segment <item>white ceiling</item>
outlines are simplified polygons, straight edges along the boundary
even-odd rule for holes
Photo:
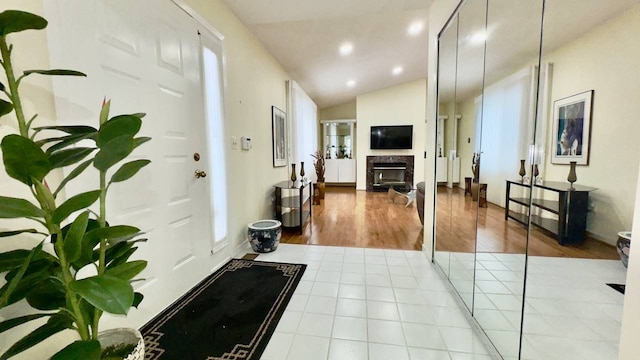
[[[284,68],[303,88],[316,103],[320,109],[352,101],[358,95],[426,77],[427,67],[428,10],[433,0],[223,0]],[[455,49],[448,52],[450,58],[443,70],[457,68],[458,85],[458,98],[477,92],[482,83],[483,68],[495,75],[494,79],[483,79],[490,83],[535,60],[539,49],[541,1],[521,0],[490,0],[488,19],[489,38],[486,51],[486,63],[482,62],[484,48],[468,40],[479,29],[484,28],[486,0],[468,0],[460,13],[459,36],[450,37],[450,43],[460,44],[457,66]],[[619,14],[640,0],[546,0],[544,50],[547,53],[580,36],[593,27]],[[408,26],[416,20],[424,23],[424,31],[415,37],[407,35]],[[340,56],[339,47],[346,41],[353,43],[352,55]],[[449,87],[455,76],[442,76],[440,86]],[[396,77],[391,73],[394,66],[403,66],[404,72]],[[346,85],[352,78],[357,84],[351,88]]]
[[[427,32],[428,8],[434,0],[223,0],[230,8],[316,103],[320,109],[352,101],[358,95],[426,77],[427,63]],[[424,22],[424,30],[417,36],[411,38],[406,31],[414,21]],[[353,53],[345,58],[339,54],[339,47],[346,41],[353,43]],[[396,66],[405,68],[402,74],[395,76],[391,70]],[[345,84],[352,79],[357,82],[352,89]]]

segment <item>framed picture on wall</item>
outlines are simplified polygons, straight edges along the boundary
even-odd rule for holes
[[[577,162],[577,165],[588,165],[589,157],[589,152],[593,90],[582,93],[554,101],[553,124],[553,146],[551,162],[554,164],[568,164],[573,161]]]
[[[286,166],[286,157],[287,151],[286,146],[286,113],[274,106],[272,106],[272,134],[273,156],[273,167],[279,167]]]

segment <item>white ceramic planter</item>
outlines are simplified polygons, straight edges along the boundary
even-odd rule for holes
[[[110,346],[122,344],[136,344],[134,350],[126,357],[122,360],[143,360],[145,352],[144,340],[141,334],[137,329],[127,328],[115,328],[117,329],[112,329],[101,332],[98,336],[101,346],[104,349]]]

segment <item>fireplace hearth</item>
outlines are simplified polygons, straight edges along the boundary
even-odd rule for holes
[[[398,189],[411,189],[413,186],[414,156],[367,156],[367,176],[366,191],[386,191],[391,187]]]

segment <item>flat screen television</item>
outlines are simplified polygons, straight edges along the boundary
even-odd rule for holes
[[[413,125],[403,125],[401,126],[371,126],[370,145],[370,149],[412,149],[412,143]]]

